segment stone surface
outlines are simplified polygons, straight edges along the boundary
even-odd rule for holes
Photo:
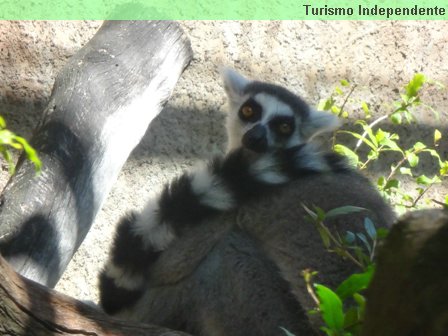
[[[346,79],[358,86],[347,106],[361,114],[360,100],[367,101],[375,117],[389,112],[392,107],[391,102],[399,98],[397,91],[417,72],[422,72],[430,79],[448,85],[448,63],[443,61],[448,52],[448,22],[393,21],[302,21],[187,21],[181,23],[191,39],[195,57],[179,82],[169,104],[150,126],[145,137],[130,157],[92,229],[58,285],[58,289],[77,298],[96,301],[97,297],[96,284],[98,272],[105,260],[115,224],[125,210],[142,207],[146,198],[176,174],[215,153],[221,153],[225,145],[225,132],[223,126],[225,115],[224,94],[217,68],[223,64],[237,68],[248,76],[285,85],[315,105],[322,99],[328,98],[340,79]],[[101,22],[52,21],[48,22],[2,21],[0,25],[0,114],[4,115],[10,127],[26,137],[30,136],[50,93],[55,76],[65,61],[93,35]],[[400,137],[408,143],[413,143],[419,139],[431,145],[434,125],[438,127],[445,137],[440,144],[440,151],[447,159],[448,149],[448,91],[431,88],[425,92],[423,100],[436,108],[440,115],[439,121],[431,110],[422,107],[417,115],[420,124],[399,128]],[[425,157],[418,172],[430,175],[435,166],[429,157]],[[432,190],[431,197],[440,199],[447,193],[446,182]],[[389,172],[389,162],[372,166],[372,175]],[[1,184],[7,182],[7,172],[3,170]]]

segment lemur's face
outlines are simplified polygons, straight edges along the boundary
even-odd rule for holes
[[[238,109],[237,120],[237,127],[241,129],[242,138],[240,140],[243,146],[256,152],[265,152],[270,149],[287,148],[300,144],[303,137],[300,133],[300,120],[289,105],[272,95],[264,92],[259,92],[249,96]]]
[[[258,153],[284,148],[294,147],[303,143],[318,133],[336,128],[339,124],[338,119],[330,114],[313,110],[299,97],[281,86],[249,80],[232,70],[226,68],[223,72],[225,88],[229,98],[230,109],[227,121],[227,129],[229,138],[228,151],[241,146]]]

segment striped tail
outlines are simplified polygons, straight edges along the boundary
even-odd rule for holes
[[[100,303],[106,312],[113,315],[133,306],[143,294],[151,267],[162,251],[166,249],[174,239],[179,239],[183,228],[187,228],[215,215],[235,208],[250,199],[261,196],[274,188],[287,183],[292,179],[311,173],[326,171],[330,169],[325,157],[317,152],[313,146],[307,144],[280,152],[267,153],[255,156],[246,150],[241,148],[222,158],[217,158],[191,172],[187,172],[166,185],[160,195],[150,199],[141,213],[130,213],[121,219],[117,228],[109,259],[100,275]]]

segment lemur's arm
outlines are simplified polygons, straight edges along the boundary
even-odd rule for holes
[[[235,151],[222,158],[216,158],[200,168],[183,174],[165,186],[160,194],[149,200],[141,213],[130,213],[119,222],[109,260],[100,276],[100,296],[101,304],[107,313],[113,314],[126,307],[134,304],[142,294],[145,282],[145,276],[158,256],[172,241],[180,236],[181,229],[195,224],[217,213],[230,210],[250,199],[260,196],[277,186],[285,184],[296,177],[332,169],[334,164],[319,152],[309,143],[280,152],[255,155],[242,148]]]

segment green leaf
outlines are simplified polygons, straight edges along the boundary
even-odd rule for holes
[[[386,177],[384,176],[380,176],[377,181],[377,185],[379,189],[383,189],[386,183]]]
[[[437,176],[432,177],[434,178],[428,178],[428,177],[424,175],[420,175],[422,176],[417,177],[416,182],[421,185],[427,186],[436,183],[440,183],[441,181],[439,177]]]
[[[419,159],[417,155],[415,153],[411,152],[407,152],[406,155],[407,161],[408,159],[409,164],[412,168],[416,167],[418,165]]]
[[[318,110],[321,110],[326,111],[330,110],[332,106],[333,106],[335,101],[334,101],[333,97],[329,97],[331,98],[325,100],[321,100],[318,105]]]
[[[389,233],[389,230],[385,228],[378,228],[377,231],[377,238],[380,239],[385,239]]]
[[[437,146],[442,137],[442,135],[440,131],[436,129],[435,128],[434,135],[434,144]]]
[[[372,240],[375,240],[377,235],[375,226],[373,222],[370,218],[366,217],[364,220],[364,226],[365,230],[369,236]]]
[[[336,294],[338,295],[341,300],[346,300],[345,299],[353,296],[353,294],[357,293],[367,288],[373,276],[374,268],[371,264],[365,271],[366,272],[353,274],[343,281],[336,290]]]
[[[335,90],[336,94],[341,95],[343,95],[343,91],[338,87],[336,87]]]
[[[356,237],[354,233],[350,231],[347,231],[345,236],[344,238],[345,242],[347,245],[351,245],[355,243]]]
[[[374,145],[376,147],[378,147],[378,142],[376,137],[373,133],[373,131],[370,125],[369,125],[363,120],[359,120],[354,124],[357,124],[361,125],[364,131],[368,135],[370,140]]]
[[[406,105],[409,101],[410,97],[406,94],[400,94],[401,100],[402,98],[402,104],[401,102],[402,109],[404,109]]]
[[[441,166],[439,174],[442,176],[444,176],[448,174],[448,161],[443,161],[440,166]]]
[[[363,243],[367,249],[370,255],[372,252],[372,248],[368,240],[367,241],[367,237],[362,233],[357,233],[356,235]]]
[[[0,144],[3,145],[7,145],[17,149],[21,149],[21,146],[19,145],[14,145],[14,133],[6,129],[2,129],[4,130],[0,130]]]
[[[319,233],[323,244],[325,248],[325,249],[329,249],[331,245],[331,241],[329,233],[323,226],[317,226],[318,233]]]
[[[417,177],[416,182],[419,184],[423,185],[427,185],[431,184],[431,178],[430,180],[427,176],[423,175],[420,175],[422,176]]]
[[[371,115],[369,107],[365,101],[362,101],[361,104],[361,108],[362,108],[364,112],[366,117],[370,117]]]
[[[411,204],[414,200],[414,199],[411,195],[407,194],[404,194],[402,197],[403,200],[407,202],[411,202]]]
[[[422,151],[423,150],[427,148],[427,146],[421,142],[416,142],[418,143],[415,143],[413,147],[416,152]]]
[[[390,135],[386,132],[385,132],[380,128],[376,131],[375,136],[375,137],[378,143],[381,143],[386,137],[386,136]]]
[[[358,139],[359,139],[365,143],[371,148],[375,150],[377,149],[377,145],[376,147],[371,141],[364,137],[360,134],[356,133],[357,132],[346,131],[342,130],[344,131],[339,131],[339,133],[349,134],[350,135]]]
[[[403,102],[401,101],[395,101],[392,103],[395,108],[395,112],[400,111],[402,106],[403,106]]]
[[[407,110],[403,110],[403,115],[405,116],[406,120],[409,124],[413,122],[415,118],[414,117],[412,113],[409,110],[405,109]]]
[[[399,170],[402,175],[406,175],[413,176],[412,171],[410,168],[406,167],[400,167]]]
[[[429,152],[431,156],[432,156],[438,160],[439,162],[439,166],[441,166],[442,162],[440,156],[436,150],[432,149],[426,149],[423,151],[428,152]]]
[[[395,133],[391,134],[388,132],[383,131],[382,129],[378,129],[375,135],[376,138],[378,143],[379,144],[384,147],[388,148],[394,151],[398,151],[402,153],[403,152],[401,149],[394,140],[398,140],[399,136]]]
[[[334,331],[338,331],[342,330],[344,323],[344,316],[342,302],[338,295],[333,291],[327,287],[323,286],[324,285],[315,284],[316,294],[319,299],[319,308],[322,313],[322,317],[327,327]]]
[[[349,161],[349,164],[355,167],[356,167],[359,161],[359,156],[354,152],[352,150],[345,146],[340,144],[336,144],[334,147],[334,151],[337,153],[338,153],[347,157]]]
[[[341,207],[336,208],[329,210],[326,214],[326,218],[329,218],[337,216],[342,215],[359,212],[368,210],[365,208],[353,206],[343,206]]]
[[[403,153],[403,150],[400,148],[396,142],[391,139],[393,138],[385,138],[387,139],[383,139],[383,142],[382,140],[381,145],[387,149],[387,150],[401,152],[399,153]]]
[[[328,336],[338,336],[334,331],[329,328],[325,327],[321,327],[320,330],[324,332],[326,332],[324,333]]]
[[[331,108],[331,112],[334,114],[339,115],[339,114],[341,111],[341,109],[337,106],[333,105]]]
[[[409,98],[416,97],[419,91],[423,85],[426,81],[425,75],[418,73],[416,74],[415,74],[411,81],[405,86],[406,94]]]
[[[399,181],[396,179],[389,179],[391,180],[387,181],[386,185],[384,187],[385,190],[394,188],[395,189],[399,188]]]
[[[358,305],[359,307],[361,317],[362,316],[364,316],[365,308],[366,304],[366,300],[364,296],[358,293],[354,293],[353,296],[353,297],[355,301]]]
[[[315,212],[317,215],[317,220],[322,221],[326,218],[326,214],[324,210],[322,208],[315,206],[314,207]]]
[[[390,120],[395,124],[398,125],[402,123],[402,114],[400,112],[396,112],[394,113],[390,116]]]
[[[37,155],[36,151],[29,144],[24,138],[17,136],[15,136],[15,140],[21,144],[28,159],[34,164],[36,172],[40,172],[42,167],[42,164],[40,160]]]
[[[6,124],[5,120],[1,115],[0,118],[0,129],[4,129],[6,128]]]
[[[340,79],[340,84],[345,87],[349,86],[350,84],[347,80],[343,79],[341,81]]]
[[[4,120],[0,115],[0,150],[4,158],[8,162],[10,173],[13,174],[14,172],[14,165],[11,154],[5,146],[7,146],[19,150],[24,150],[25,154],[29,160],[33,162],[35,166],[36,172],[40,172],[42,164],[38,157],[36,152],[28,143],[25,139],[15,134],[9,130],[4,128],[7,126]]]

